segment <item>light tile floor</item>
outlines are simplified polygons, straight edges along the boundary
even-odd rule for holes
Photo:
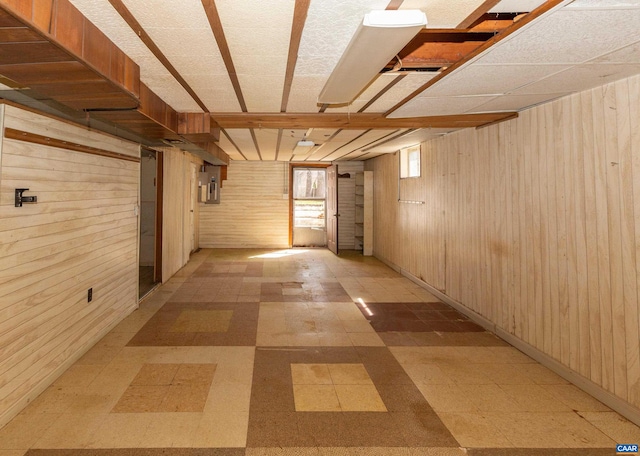
[[[566,455],[615,454],[615,443],[640,443],[640,429],[576,387],[458,314],[426,291],[374,259],[351,252],[338,257],[322,249],[280,251],[241,249],[199,251],[177,275],[145,299],[139,308],[99,342],[0,432],[0,456],[80,456],[323,455],[430,455],[437,456]]]

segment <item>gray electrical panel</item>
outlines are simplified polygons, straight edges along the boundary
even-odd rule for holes
[[[199,193],[198,201],[207,204],[220,204],[220,190],[221,166],[205,165],[199,174]]]

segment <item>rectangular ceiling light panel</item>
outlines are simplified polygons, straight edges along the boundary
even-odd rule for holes
[[[422,11],[416,10],[381,10],[368,13],[354,35],[341,58],[326,83],[318,99],[319,103],[328,104],[337,104],[351,102],[379,72],[427,23],[426,15]]]

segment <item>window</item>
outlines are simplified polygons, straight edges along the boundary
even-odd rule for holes
[[[325,205],[326,189],[326,172],[325,168],[319,169],[297,168],[293,170],[294,228],[325,228],[325,216],[326,209]]]
[[[416,145],[405,149],[400,149],[400,178],[420,177],[421,173],[420,156],[420,146]]]

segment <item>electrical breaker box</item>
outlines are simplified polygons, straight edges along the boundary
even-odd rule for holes
[[[220,188],[221,166],[205,165],[199,175],[199,184],[198,201],[207,204],[220,204]]]

